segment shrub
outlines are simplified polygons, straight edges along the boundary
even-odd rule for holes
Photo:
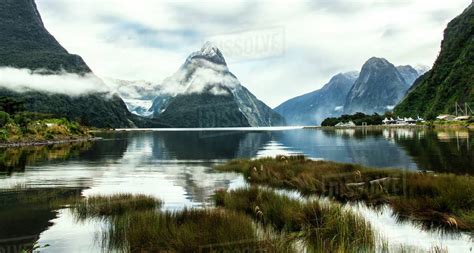
[[[8,141],[8,130],[6,129],[0,129],[0,140],[1,142],[5,142]]]
[[[0,127],[4,127],[10,120],[10,115],[7,113],[3,111],[0,111]]]

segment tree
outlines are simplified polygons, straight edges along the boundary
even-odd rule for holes
[[[4,127],[10,120],[10,115],[8,113],[1,111],[0,112],[0,127]]]
[[[3,111],[11,115],[13,115],[19,112],[24,111],[24,103],[16,100],[10,97],[0,97],[0,111]]]

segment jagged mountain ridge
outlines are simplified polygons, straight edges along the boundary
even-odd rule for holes
[[[400,66],[396,67],[390,62],[383,58],[372,57],[364,63],[361,69],[360,74],[346,98],[344,106],[344,114],[353,114],[358,112],[362,112],[366,114],[370,114],[377,113],[382,114],[394,108],[403,98],[415,79],[419,76],[418,72],[411,66]]]
[[[375,112],[380,114],[392,109],[402,98],[406,92],[416,79],[427,70],[427,66],[417,66],[416,69],[409,65],[399,66],[396,67],[385,59],[373,57],[365,63],[360,72],[351,72],[339,74],[331,78],[329,82],[320,89],[288,100],[275,108],[276,111],[283,115],[290,124],[295,125],[319,125],[325,118],[332,117],[338,117],[344,114],[352,114],[358,112],[362,112],[367,114],[371,114]]]
[[[341,115],[343,107],[347,94],[353,85],[358,76],[358,72],[347,72],[338,74],[330,79],[331,80],[320,89],[291,99],[274,108],[277,112],[284,116],[288,123],[294,125],[319,125],[326,117],[336,117]]]
[[[177,72],[165,80],[162,85],[169,96],[161,94],[154,100],[152,109],[154,117],[174,127],[212,127],[267,126],[284,125],[284,119],[256,97],[242,85],[235,75],[230,72],[221,51],[208,41],[200,50],[191,54]]]

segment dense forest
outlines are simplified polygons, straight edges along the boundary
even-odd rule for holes
[[[438,115],[444,113],[453,113],[455,109],[455,103],[463,104],[468,103],[474,105],[474,7],[472,3],[462,14],[451,21],[445,30],[440,53],[432,69],[417,80],[406,97],[395,109],[395,114],[403,116],[414,116],[419,115],[427,119],[433,119]]]
[[[334,126],[340,122],[347,123],[351,120],[355,125],[359,126],[365,123],[368,125],[381,125],[384,118],[385,117],[376,113],[372,115],[367,115],[363,113],[359,112],[352,115],[343,115],[339,117],[335,117],[327,118],[321,123],[321,126]]]

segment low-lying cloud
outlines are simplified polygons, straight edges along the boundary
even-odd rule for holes
[[[0,87],[6,88],[18,92],[38,91],[50,93],[55,93],[76,96],[93,93],[110,93],[111,91],[109,87],[105,85],[103,81],[92,73],[81,75],[73,73],[61,72],[53,74],[47,74],[43,71],[39,70],[20,69],[8,67],[0,68]]]

